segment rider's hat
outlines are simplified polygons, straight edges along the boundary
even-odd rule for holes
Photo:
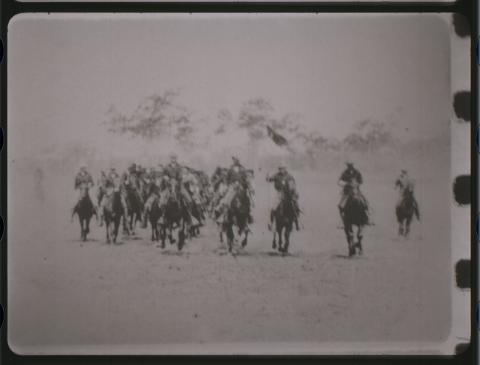
[[[177,160],[177,155],[175,154],[171,154],[170,156],[170,160]]]
[[[409,172],[405,169],[401,169],[401,173],[403,174],[407,174]]]
[[[281,164],[278,166],[279,171],[280,170],[285,170],[286,169],[285,165]]]
[[[354,164],[351,160],[347,160],[349,161],[346,161],[346,165],[348,166],[352,166],[353,168]]]

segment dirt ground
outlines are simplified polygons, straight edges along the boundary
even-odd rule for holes
[[[180,344],[191,344],[191,351],[239,353],[244,352],[327,353],[355,343],[387,352],[399,344],[416,342],[423,351],[429,351],[429,344],[442,342],[449,336],[451,322],[450,215],[446,199],[447,184],[433,184],[429,177],[417,181],[417,195],[422,215],[422,222],[414,222],[410,239],[397,238],[394,211],[396,196],[393,186],[394,175],[385,175],[376,179],[365,177],[364,191],[374,210],[373,219],[376,225],[366,228],[363,257],[347,259],[347,246],[343,231],[337,228],[339,221],[336,206],[340,193],[334,179],[327,176],[296,174],[301,198],[303,230],[292,233],[290,256],[282,257],[271,249],[271,233],[265,228],[271,188],[261,177],[255,182],[256,198],[253,231],[246,249],[237,256],[227,255],[218,242],[217,230],[210,221],[199,238],[189,241],[181,254],[172,245],[163,250],[149,240],[150,231],[139,229],[135,238],[123,237],[117,245],[105,244],[105,231],[94,222],[87,242],[81,242],[78,221],[69,222],[72,178],[66,176],[59,182],[43,174],[14,170],[15,184],[10,184],[8,236],[8,325],[9,345],[18,353],[167,353],[188,351]]]

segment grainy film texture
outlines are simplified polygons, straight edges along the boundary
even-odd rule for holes
[[[227,354],[452,353],[452,320],[451,131],[452,120],[451,55],[452,19],[433,15],[144,15],[31,15],[18,16],[10,22],[8,37],[8,238],[8,341],[13,350],[25,354],[154,354],[177,353]]]

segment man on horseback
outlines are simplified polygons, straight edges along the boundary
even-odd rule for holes
[[[399,198],[397,202],[397,206],[401,205],[403,199],[408,195],[410,195],[412,199],[415,214],[419,220],[420,215],[419,212],[418,204],[414,195],[414,182],[410,177],[407,170],[402,169],[400,175],[395,183],[395,188],[399,190]]]
[[[350,196],[354,193],[353,186],[355,184],[360,185],[364,182],[361,174],[354,166],[354,165],[351,161],[346,162],[347,167],[342,174],[338,180],[338,184],[343,187],[342,192],[342,196],[338,206],[342,222],[344,217],[344,209],[347,201]],[[369,205],[366,199],[358,188],[358,197],[362,203],[366,213],[367,219],[367,225],[369,220]]]
[[[276,192],[270,212],[270,222],[267,229],[272,230],[272,226],[274,221],[274,213],[279,206],[282,201],[285,197],[284,194],[288,193],[291,198],[295,214],[294,222],[297,231],[299,230],[299,226],[298,219],[300,212],[298,201],[298,194],[296,190],[296,183],[294,177],[287,171],[286,166],[280,165],[277,172],[273,176],[269,176],[268,173],[266,178],[267,182],[273,182],[275,191]]]
[[[203,214],[201,198],[200,193],[200,184],[196,176],[191,168],[184,166],[181,171],[182,177],[182,184],[185,189],[186,193],[188,194],[187,209],[189,213],[193,220],[198,220],[198,222],[193,222],[194,225],[198,225],[202,226],[204,217]],[[197,215],[192,213],[197,212]]]
[[[145,203],[144,211],[143,228],[146,228],[147,226],[148,215],[150,214],[153,204],[157,199],[157,203],[161,208],[166,202],[165,196],[167,193],[169,176],[165,172],[163,165],[159,164],[156,170],[152,168],[149,169],[148,180],[148,198]]]
[[[244,189],[245,188],[248,208],[248,222],[249,224],[253,223],[253,218],[251,214],[252,200],[254,192],[250,182],[250,176],[249,172],[240,162],[237,157],[232,157],[233,162],[226,175],[226,179],[228,187],[222,199],[220,200],[218,205],[215,209],[216,215],[218,216],[217,221],[218,223],[222,223],[228,208],[231,204],[234,197],[239,188]]]
[[[77,209],[78,205],[84,196],[83,197],[84,191],[83,193],[82,188],[86,188],[87,190],[94,186],[94,182],[92,176],[87,170],[86,164],[81,164],[79,172],[75,176],[74,188],[78,193],[78,197],[72,209],[71,214],[71,220],[73,220],[73,217]],[[96,210],[94,210],[94,214],[97,214]],[[90,197],[87,198],[90,199]]]
[[[123,218],[126,219],[127,211],[127,206],[124,194],[122,191],[122,180],[120,176],[117,172],[115,168],[111,168],[107,176],[105,187],[106,187],[106,196],[109,196],[115,192],[120,192],[120,198],[123,209]],[[100,226],[103,226],[104,216],[103,217],[104,207],[107,199],[102,199],[100,207]]]
[[[175,191],[170,191],[174,197],[179,196],[179,202],[183,204],[187,211],[190,221],[191,219],[191,211],[192,199],[189,193],[186,188],[183,180],[187,178],[187,174],[182,166],[178,163],[176,155],[171,155],[169,164],[165,167],[165,174],[167,178],[166,184],[169,189],[175,187]]]
[[[99,178],[97,181],[98,188],[97,197],[97,206],[99,207],[104,196],[106,192],[107,176],[105,172],[105,171],[102,170]]]

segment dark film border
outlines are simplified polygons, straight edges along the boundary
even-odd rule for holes
[[[8,346],[7,341],[6,305],[7,301],[7,247],[8,233],[6,228],[0,240],[0,267],[1,277],[0,304],[3,308],[3,320],[0,331],[0,363],[5,364],[113,364],[155,364],[162,362],[209,364],[260,362],[268,364],[287,363],[295,364],[302,363],[375,364],[387,363],[392,364],[470,364],[478,362],[478,327],[476,322],[477,314],[478,282],[478,239],[476,229],[478,206],[478,158],[477,141],[478,89],[477,85],[478,73],[477,41],[478,37],[478,3],[474,0],[461,0],[449,3],[440,3],[410,2],[406,3],[390,2],[337,3],[331,2],[316,3],[312,2],[254,2],[216,3],[212,2],[192,3],[176,3],[172,2],[156,3],[145,2],[133,3],[124,2],[118,3],[91,2],[81,3],[23,3],[12,0],[0,0],[0,40],[2,44],[2,57],[0,57],[0,126],[2,133],[2,147],[8,143],[7,116],[7,28],[9,20],[17,14],[28,12],[99,12],[131,12],[136,13],[141,12],[164,13],[172,12],[191,13],[248,13],[253,12],[294,13],[447,13],[463,15],[470,25],[470,32],[468,25],[459,17],[454,17],[454,27],[458,36],[464,37],[471,33],[471,99],[465,103],[465,98],[459,100],[460,106],[458,116],[465,122],[474,121],[470,123],[471,133],[471,175],[463,177],[468,179],[468,183],[455,185],[455,195],[469,198],[454,203],[471,210],[471,253],[472,261],[459,262],[455,265],[461,269],[459,288],[466,282],[471,288],[471,343],[457,343],[455,356],[280,356],[86,356],[20,356],[13,353]],[[3,228],[7,227],[7,148],[0,148],[0,216],[5,224]]]

